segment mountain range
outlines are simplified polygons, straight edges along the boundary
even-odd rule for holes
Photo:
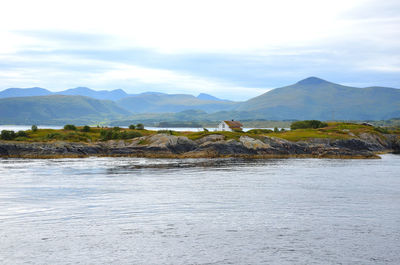
[[[315,77],[309,77],[294,84],[274,89],[246,101],[236,102],[220,99],[208,94],[201,93],[197,96],[185,94],[168,94],[156,92],[147,92],[139,94],[129,94],[121,89],[96,91],[85,87],[80,87],[59,92],[54,92],[38,87],[25,89],[17,88],[10,88],[0,92],[0,123],[17,124],[64,122],[66,120],[76,119],[85,122],[97,122],[115,120],[174,120],[181,121],[202,120],[215,121],[223,119],[230,119],[299,120],[308,119],[331,120],[379,120],[400,117],[400,89],[381,87],[373,87],[361,88],[346,86],[334,83]]]
[[[33,87],[31,88],[10,88],[0,91],[0,98],[21,97],[37,96],[60,95],[72,95],[85,96],[97,99],[106,100],[112,100],[114,101],[129,97],[145,96],[154,95],[169,95],[164,93],[158,92],[146,92],[138,94],[127,94],[124,90],[120,89],[110,90],[95,90],[85,87],[79,87],[68,89],[58,92],[52,92],[46,89],[38,87]],[[227,101],[229,100],[224,100],[205,93],[200,93],[196,98],[201,100],[222,101]],[[193,97],[195,97],[191,95],[185,95]]]

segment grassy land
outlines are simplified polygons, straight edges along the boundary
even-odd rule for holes
[[[225,140],[233,139],[237,140],[242,136],[249,136],[253,138],[261,138],[265,136],[280,138],[292,141],[298,141],[316,138],[347,139],[356,137],[363,133],[374,134],[383,137],[382,133],[391,133],[400,135],[400,129],[388,129],[380,127],[369,126],[352,123],[346,123],[330,122],[327,127],[315,129],[300,129],[289,131],[276,132],[269,130],[255,130],[247,132],[211,132],[206,131],[198,132],[182,132],[167,130],[159,131],[139,130],[135,130],[115,127],[111,128],[105,128],[91,127],[90,130],[85,132],[83,127],[77,127],[76,130],[68,130],[62,129],[58,130],[50,129],[39,129],[36,131],[29,130],[25,132],[23,136],[17,134],[14,138],[8,140],[32,142],[48,142],[57,141],[82,142],[93,142],[114,139],[120,139],[127,140],[143,136],[152,135],[158,133],[165,133],[177,136],[185,136],[192,140],[196,140],[209,135],[223,135]],[[141,144],[147,144],[147,140],[142,140]]]

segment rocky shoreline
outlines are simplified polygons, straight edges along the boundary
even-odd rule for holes
[[[387,135],[383,138],[372,134],[364,134],[355,138],[338,140],[326,138],[316,138],[306,141],[292,142],[278,138],[263,136],[252,137],[242,136],[238,139],[225,140],[223,135],[213,134],[193,141],[184,136],[176,136],[165,134],[156,134],[142,137],[132,140],[115,140],[91,143],[61,142],[63,141],[49,142],[32,142],[0,141],[0,157],[43,158],[79,157],[96,156],[121,156],[167,158],[200,158],[227,157],[260,158],[308,157],[321,158],[378,158],[378,153],[400,152],[400,142],[397,135]]]

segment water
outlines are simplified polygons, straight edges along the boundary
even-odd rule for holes
[[[199,159],[176,160],[170,159],[119,158],[56,159],[46,160],[0,159],[0,264],[367,264],[400,264],[400,156],[383,155],[381,160],[282,159],[249,161],[226,159],[215,160]]]
[[[203,131],[203,128],[189,127],[172,127],[147,127],[146,125],[145,129],[150,130],[159,131],[157,130],[162,130],[183,131],[189,131],[194,132]],[[16,132],[22,130],[29,130],[31,129],[31,125],[0,125],[0,131],[5,130],[12,130]],[[38,125],[39,130],[40,129],[62,129],[63,127],[64,126],[48,125]],[[215,131],[218,129],[216,128],[205,128],[211,131]],[[243,131],[247,131],[256,128],[243,128]],[[269,129],[273,130],[275,128],[260,128],[263,129]],[[119,126],[122,128],[128,128],[128,126]],[[291,128],[285,128],[284,129],[288,130]]]
[[[31,126],[33,125],[0,125],[0,131],[5,130],[11,130],[16,132],[18,131],[22,131],[31,130]],[[48,125],[38,125],[38,128],[41,129],[62,129],[63,127],[64,126]]]

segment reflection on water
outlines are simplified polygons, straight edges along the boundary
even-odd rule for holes
[[[260,160],[222,159],[185,159],[99,158],[35,160],[31,159],[0,159],[0,264],[258,264],[400,264],[400,156],[384,155],[381,160],[282,159]]]

